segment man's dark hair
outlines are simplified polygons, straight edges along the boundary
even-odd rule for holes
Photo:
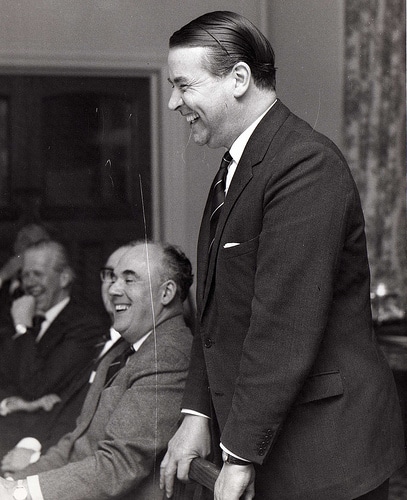
[[[189,290],[193,281],[192,266],[189,260],[180,248],[169,244],[163,245],[163,261],[162,263],[165,275],[165,279],[171,279],[177,284],[177,292],[182,302],[187,298]]]
[[[193,20],[174,33],[169,40],[169,48],[180,47],[207,47],[206,68],[215,75],[220,77],[229,73],[235,64],[241,61],[247,63],[251,69],[254,83],[258,88],[275,90],[275,59],[274,52],[270,43],[267,39],[251,22],[241,15],[227,11],[215,11],[203,15]]]

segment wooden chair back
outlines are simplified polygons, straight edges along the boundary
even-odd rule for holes
[[[171,500],[209,500],[213,499],[214,486],[219,473],[220,469],[212,463],[202,458],[196,458],[191,463],[189,477],[192,483],[185,484],[175,479],[174,486],[174,492]],[[163,500],[167,500],[164,492]]]

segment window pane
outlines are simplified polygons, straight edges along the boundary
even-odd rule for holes
[[[43,98],[43,107],[45,179],[45,192],[47,205],[56,206],[82,206],[108,205],[117,200],[131,203],[134,190],[134,175],[132,163],[133,152],[137,141],[137,102],[125,96],[87,92],[81,93],[60,95]]]

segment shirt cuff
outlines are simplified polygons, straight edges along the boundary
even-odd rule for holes
[[[1,400],[0,405],[0,416],[5,416],[10,413],[7,406],[8,398],[4,398],[6,399]]]
[[[249,465],[249,463],[251,462],[246,459],[237,455],[232,452],[221,443],[220,444],[221,449],[230,455],[231,455],[236,458],[245,461],[247,461]]]
[[[44,500],[40,486],[38,474],[34,476],[29,476],[26,478],[27,482],[27,487],[32,500]]]
[[[210,417],[206,415],[201,413],[194,410],[187,409],[183,409],[182,408],[181,413],[185,414],[189,414],[197,416],[200,416],[205,418],[210,419]]]
[[[17,443],[16,448],[23,448],[28,449],[33,451],[33,453],[30,458],[30,464],[34,463],[38,461],[40,457],[42,448],[41,444],[36,438],[30,437],[26,437],[21,440]]]

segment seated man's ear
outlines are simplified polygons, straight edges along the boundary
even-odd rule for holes
[[[161,302],[164,306],[170,304],[175,297],[177,292],[177,287],[176,283],[172,280],[167,280],[166,282],[161,285],[162,291]]]

